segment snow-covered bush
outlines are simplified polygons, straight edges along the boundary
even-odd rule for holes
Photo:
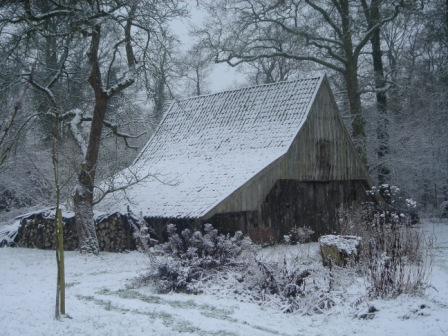
[[[198,283],[207,279],[215,272],[231,266],[236,262],[236,258],[244,252],[250,252],[252,245],[251,241],[238,230],[233,236],[221,234],[210,224],[204,224],[204,233],[197,231],[192,232],[190,229],[185,229],[179,234],[177,228],[174,224],[167,225],[168,240],[166,243],[158,245],[150,250],[151,262],[151,268],[156,271],[149,274],[146,280],[152,280],[155,284],[160,292],[164,293],[172,291],[180,292],[195,293],[200,291]]]
[[[381,220],[386,223],[393,221],[403,224],[412,225],[419,223],[418,208],[417,202],[412,197],[407,197],[399,187],[387,184],[383,184],[379,186],[374,186],[367,192],[372,198],[376,198],[380,202],[376,203],[368,203],[373,211],[372,214],[379,213],[381,214]]]
[[[340,290],[348,285],[339,279],[347,277],[342,275],[355,271],[335,267],[331,269],[323,267],[318,256],[317,244],[289,246],[283,245],[261,248],[253,244],[239,232],[232,236],[220,234],[210,225],[205,225],[203,231],[193,231],[186,229],[179,232],[174,224],[167,227],[168,241],[150,248],[148,254],[150,258],[149,272],[136,281],[135,286],[148,285],[154,286],[159,293],[178,292],[194,294],[203,292],[216,295],[233,296],[240,300],[271,307],[286,313],[313,314],[320,314],[340,303]]]
[[[225,264],[240,254],[243,249],[251,245],[250,240],[243,235],[241,231],[237,231],[233,236],[220,234],[211,224],[205,224],[203,229],[204,234],[200,231],[193,232],[189,229],[184,229],[179,235],[177,228],[174,224],[167,225],[168,242],[161,245],[164,251],[183,260],[201,259],[205,266],[213,267]]]
[[[382,228],[374,226],[370,232],[370,238],[364,252],[367,269],[367,274],[370,285],[370,296],[392,297],[404,293],[415,293],[421,290],[427,283],[431,265],[431,248],[432,244],[425,236],[422,232],[417,229],[404,226],[400,226],[392,224],[384,224]]]
[[[150,247],[154,246],[160,242],[156,239],[153,238],[158,236],[157,235],[154,230],[154,229],[150,227],[141,214],[137,215],[130,211],[129,210],[126,217],[127,223],[131,226],[133,234],[133,238],[135,242],[136,249],[140,251],[148,251]]]

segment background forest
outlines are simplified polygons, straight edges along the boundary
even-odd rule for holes
[[[220,1],[138,0],[26,0],[0,2],[0,213],[4,219],[23,212],[23,208],[53,204],[59,189],[63,199],[79,207],[85,201],[91,205],[98,200],[82,199],[84,189],[92,190],[131,162],[154,131],[170,101],[188,96],[205,94],[222,89],[289,80],[324,71],[331,80],[341,114],[375,182],[395,184],[418,201],[421,211],[436,212],[448,196],[448,0],[224,0]],[[55,188],[54,165],[58,166],[59,188]]]

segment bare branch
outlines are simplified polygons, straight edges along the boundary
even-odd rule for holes
[[[315,1],[313,0],[305,0],[306,3],[315,10],[319,12],[325,20],[333,29],[338,36],[338,37],[342,39],[343,38],[343,34],[337,23],[332,20],[328,12],[323,8],[317,5]]]
[[[260,54],[255,56],[234,55],[230,55],[224,59],[218,59],[220,58],[215,59],[215,63],[223,63],[225,62],[230,65],[234,67],[242,63],[254,61],[258,59],[267,58],[283,57],[301,61],[310,61],[327,67],[341,73],[345,73],[345,69],[334,64],[313,56],[306,56],[289,54],[285,52],[275,52],[267,54]],[[234,59],[239,59],[236,61],[231,62]]]
[[[136,139],[140,137],[145,134],[146,134],[146,131],[141,133],[137,135],[133,135],[125,133],[122,132],[118,130],[118,126],[104,119],[103,123],[107,128],[111,130],[114,135],[124,140],[125,144],[128,148],[135,149],[139,149],[137,148],[139,147],[130,145],[128,141],[130,139]]]
[[[393,20],[398,16],[400,9],[403,5],[403,1],[401,1],[396,5],[395,5],[393,13],[389,16],[381,20],[374,25],[371,26],[367,31],[364,36],[354,49],[354,56],[357,57],[359,56],[362,50],[367,43],[370,39],[373,34],[376,30],[377,29],[381,27],[387,23]]]

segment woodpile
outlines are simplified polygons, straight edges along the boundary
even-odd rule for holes
[[[21,247],[45,249],[55,249],[55,220],[54,211],[49,210],[38,213],[34,213],[26,217],[22,218],[18,232],[18,233],[15,239],[17,246]],[[76,232],[75,221],[73,216],[68,216],[63,218],[64,226],[64,246],[65,250],[75,250],[78,246],[78,240]]]
[[[136,249],[136,239],[134,238],[135,224],[130,221],[127,216],[119,213],[115,213],[110,215],[103,215],[95,218],[97,235],[101,251],[119,252]],[[21,220],[17,236],[14,240],[17,246],[21,247],[45,249],[55,249],[55,229],[54,210],[46,210],[46,211],[35,213],[25,216]],[[74,215],[70,213],[64,213],[63,219],[64,225],[64,250],[75,250],[79,247]]]
[[[129,220],[128,217],[119,213],[106,216],[102,216],[96,219],[96,231],[99,244],[101,251],[120,252],[127,250],[136,250],[136,242],[134,236],[134,229]]]

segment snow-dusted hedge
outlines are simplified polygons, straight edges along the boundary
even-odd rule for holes
[[[167,225],[168,242],[160,244],[151,249],[150,253],[151,259],[151,271],[145,279],[145,281],[152,281],[157,287],[159,292],[164,293],[172,291],[191,293],[196,293],[200,291],[200,287],[199,283],[209,278],[215,272],[226,268],[237,262],[236,258],[243,253],[251,250],[252,242],[239,231],[232,236],[220,234],[211,224],[204,224],[203,232],[199,231],[192,232],[190,229],[184,229],[179,233],[176,226],[172,224]]]
[[[281,260],[268,258],[264,258],[261,254],[265,249],[253,244],[239,232],[233,235],[225,235],[221,234],[209,224],[205,224],[203,231],[193,231],[187,229],[179,232],[174,224],[168,226],[168,242],[152,247],[148,252],[150,262],[147,274],[138,279],[136,286],[149,285],[154,286],[159,293],[178,292],[194,294],[202,292],[209,293],[223,292],[227,295],[235,295],[242,300],[274,306],[287,313],[298,311],[308,314],[321,313],[336,304],[329,291],[331,284],[329,275],[330,271],[322,266],[320,260],[311,266],[304,266],[302,260],[288,256]]]

